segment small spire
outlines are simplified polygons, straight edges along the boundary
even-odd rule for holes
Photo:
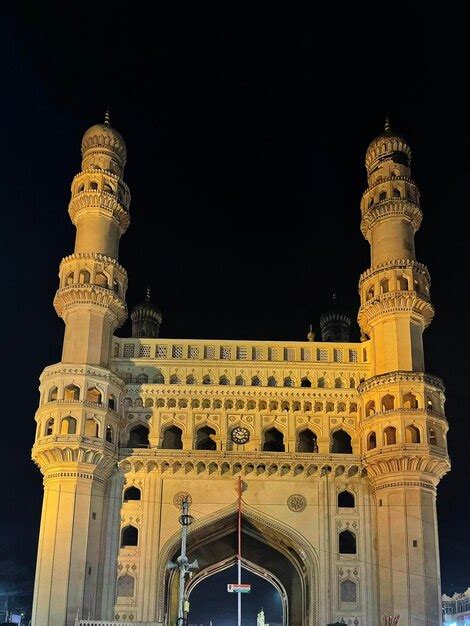
[[[391,132],[391,129],[389,117],[387,114],[385,118],[385,122],[384,129],[386,133],[387,133]]]
[[[106,111],[104,120],[104,124],[109,126],[110,124],[110,117],[109,108],[107,108]]]
[[[313,342],[315,338],[315,335],[313,331],[313,326],[314,325],[310,324],[309,331],[307,335],[307,338],[309,342]]]
[[[147,286],[146,291],[146,300],[150,300],[150,298],[151,292],[150,287]]]

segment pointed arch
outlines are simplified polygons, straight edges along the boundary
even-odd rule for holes
[[[263,438],[263,445],[262,447],[263,451],[276,452],[285,452],[284,437],[283,433],[276,428],[272,427],[265,430]]]
[[[86,401],[95,404],[101,404],[102,402],[102,392],[97,387],[93,386],[88,388],[86,394]]]
[[[149,439],[149,428],[140,424],[139,424],[132,427],[129,432],[129,437],[128,442],[126,447],[131,448],[137,448],[148,447],[150,446]]]
[[[418,401],[416,395],[414,394],[411,391],[403,395],[403,407],[406,409],[417,409],[419,405],[418,406]]]
[[[53,434],[54,426],[54,418],[52,417],[46,421],[44,433],[45,436],[49,436]]]
[[[61,422],[61,434],[70,435],[77,434],[77,421],[73,416],[68,416],[63,418]]]
[[[396,428],[392,426],[389,426],[384,429],[384,445],[393,445],[397,443],[396,430]]]
[[[85,436],[90,437],[95,437],[95,438],[99,436],[99,425],[97,421],[95,419],[91,418],[92,419],[86,419],[85,424],[85,428],[84,432]]]
[[[117,598],[133,598],[135,593],[135,578],[127,573],[126,574],[119,576],[117,583],[117,593],[116,591]]]
[[[141,490],[135,486],[133,485],[132,485],[124,489],[123,496],[123,500],[124,502],[131,501],[140,501],[141,499]]]
[[[215,430],[209,426],[206,425],[198,429],[196,433],[196,444],[195,446],[197,450],[216,450],[217,445],[213,438],[216,434]]]
[[[405,434],[405,439],[406,443],[420,443],[421,439],[420,434],[420,430],[414,425],[409,425],[406,427]]]
[[[162,449],[183,449],[182,434],[183,434],[182,429],[175,425],[172,425],[167,427],[163,430],[163,434],[161,446]]]
[[[307,377],[303,377],[301,380],[301,387],[304,387],[309,388],[307,387],[312,387],[312,383],[311,380]]]
[[[91,276],[90,271],[86,269],[82,269],[79,273],[79,284],[87,284],[91,282]]]
[[[310,453],[318,453],[317,437],[316,433],[309,428],[306,428],[298,432],[297,452]]]
[[[395,406],[395,398],[392,394],[387,394],[382,397],[381,405],[382,409],[382,413],[383,412],[394,410]]]
[[[48,398],[48,402],[56,401],[58,396],[58,390],[57,386],[53,386],[49,391]]]
[[[276,387],[277,385],[277,381],[275,377],[273,376],[269,376],[267,382],[267,386],[272,387]]]
[[[122,529],[121,536],[121,540],[120,547],[127,547],[138,546],[139,536],[139,532],[137,527],[132,525],[127,525]]]
[[[78,401],[80,398],[80,389],[77,385],[73,384],[70,384],[64,388],[64,400],[69,401]]]
[[[355,498],[354,494],[347,490],[343,490],[338,493],[337,500],[337,506],[340,508],[355,508]]]
[[[253,386],[261,386],[261,382],[260,378],[256,375],[257,376],[252,377],[251,384]]]
[[[238,375],[235,380],[235,385],[239,386],[243,386],[245,385],[245,381],[243,377],[244,376]]]
[[[339,533],[338,538],[338,552],[341,554],[357,554],[357,539],[355,533],[349,530],[344,530]]]
[[[377,446],[377,442],[376,433],[373,431],[368,434],[367,439],[367,450],[371,450],[376,448]]]
[[[293,381],[292,377],[289,376],[284,378],[283,385],[285,387],[294,387],[294,379]]]
[[[331,433],[331,437],[330,452],[333,453],[348,454],[352,454],[353,450],[352,449],[351,437],[346,431],[342,429],[338,429]]]
[[[226,375],[222,375],[219,379],[219,385],[230,385],[230,382],[227,376]]]

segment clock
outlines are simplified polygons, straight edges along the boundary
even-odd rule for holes
[[[244,444],[248,442],[250,435],[249,430],[243,427],[235,427],[231,432],[231,438],[234,443],[239,444]]]

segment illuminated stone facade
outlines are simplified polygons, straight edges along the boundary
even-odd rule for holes
[[[60,284],[53,304],[66,326],[61,363],[47,367],[42,374],[33,458],[44,475],[44,499],[39,542],[33,614],[34,626],[71,626],[76,618],[159,624],[175,623],[175,576],[165,564],[177,554],[179,542],[178,506],[189,493],[194,521],[189,534],[189,554],[199,559],[200,569],[186,587],[189,597],[194,584],[231,563],[230,543],[236,526],[237,480],[243,478],[243,528],[246,568],[266,576],[281,593],[286,624],[316,626],[342,620],[360,626],[378,624],[383,613],[400,614],[400,626],[441,624],[439,556],[435,505],[437,484],[448,468],[443,382],[424,372],[422,333],[433,317],[429,272],[415,259],[414,236],[422,217],[417,186],[410,177],[410,146],[388,128],[370,144],[365,158],[369,185],[361,200],[361,229],[371,246],[371,267],[359,278],[361,343],[348,342],[346,318],[333,311],[322,318],[323,341],[287,342],[163,339],[158,336],[161,316],[148,297],[132,313],[133,338],[116,338],[113,333],[126,319],[127,274],[118,261],[118,241],[129,225],[130,192],[122,178],[126,159],[125,141],[107,122],[88,129],[82,141],[82,170],[73,180],[69,212],[77,231],[75,251],[60,263]]]

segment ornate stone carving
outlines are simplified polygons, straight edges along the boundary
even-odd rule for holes
[[[306,499],[303,495],[297,494],[292,494],[287,501],[287,505],[290,510],[294,512],[300,512],[304,511],[307,505]]]

